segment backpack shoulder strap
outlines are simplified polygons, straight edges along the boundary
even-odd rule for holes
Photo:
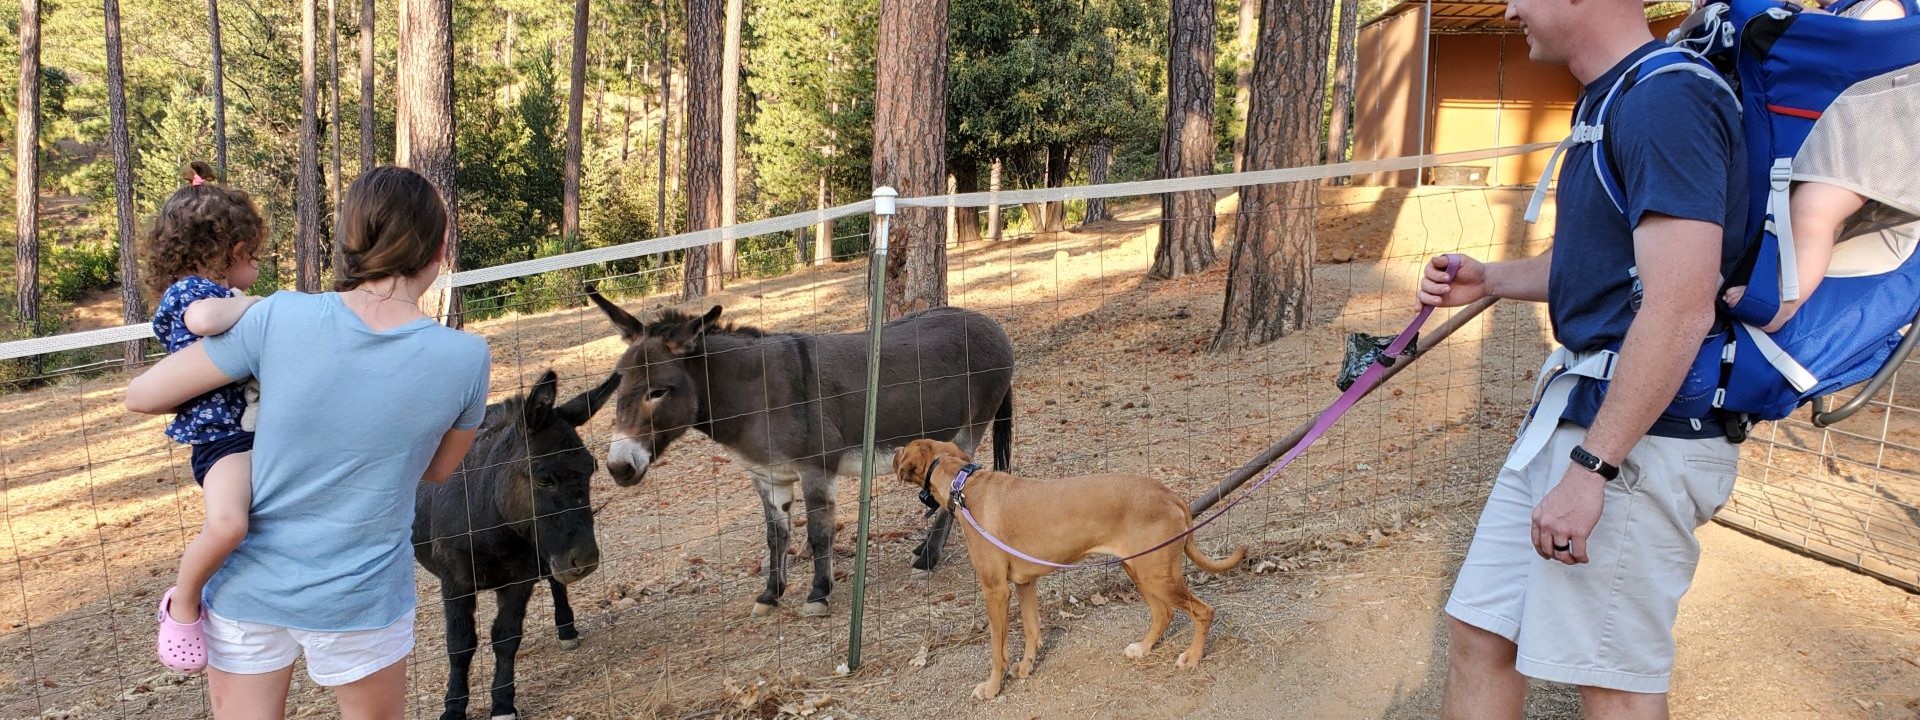
[[[1627,69],[1602,98],[1595,112],[1597,120],[1592,141],[1593,167],[1609,199],[1618,212],[1625,213],[1625,188],[1610,150],[1606,146],[1604,129],[1618,112],[1618,98],[1627,91],[1657,76],[1670,73],[1689,73],[1708,79],[1724,93],[1737,113],[1742,109],[1739,97],[1722,76],[1697,53],[1677,47],[1668,47],[1649,53]]]
[[[1709,79],[1722,89],[1737,110],[1741,101],[1729,85],[1699,53],[1670,45],[1644,55],[1623,71],[1608,90],[1597,98],[1584,96],[1576,106],[1572,130],[1556,149],[1545,167],[1525,213],[1526,222],[1536,222],[1561,157],[1567,151],[1582,145],[1591,145],[1595,170],[1610,200],[1619,212],[1625,212],[1625,191],[1604,142],[1606,126],[1617,110],[1617,98],[1626,91],[1652,77],[1673,72],[1687,72]]]

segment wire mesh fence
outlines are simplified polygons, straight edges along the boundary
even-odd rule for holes
[[[1722,522],[1814,556],[1866,572],[1915,592],[1920,592],[1920,421],[1910,378],[1920,370],[1911,357],[1859,413],[1830,427],[1817,427],[1803,411],[1785,420],[1757,428],[1743,453],[1740,477],[1731,500],[1717,518]]]
[[[793,714],[829,699],[862,716],[920,717],[930,706],[893,690],[889,680],[943,653],[985,673],[985,612],[959,528],[931,573],[911,567],[929,527],[913,485],[875,467],[860,666],[846,669],[859,491],[856,442],[819,443],[802,455],[768,459],[719,426],[738,425],[766,440],[783,417],[845,422],[826,406],[864,397],[865,355],[795,354],[845,333],[865,350],[869,239],[842,232],[827,263],[788,227],[774,230],[779,241],[742,243],[741,273],[700,301],[680,301],[681,254],[705,236],[616,250],[621,257],[498,269],[457,281],[474,332],[492,348],[494,402],[527,393],[544,371],[556,371],[563,403],[617,373],[643,400],[671,368],[707,374],[693,418],[649,425],[646,474],[636,487],[619,486],[607,470],[617,437],[638,438],[631,394],[579,430],[599,466],[588,498],[531,520],[590,514],[600,557],[594,572],[567,586],[580,646],[559,639],[552,591],[534,586],[513,677],[522,716],[604,718]],[[1104,471],[1146,474],[1185,498],[1195,497],[1331,402],[1348,332],[1391,333],[1411,318],[1418,267],[1441,251],[1494,259],[1530,256],[1548,247],[1551,218],[1532,228],[1519,221],[1527,193],[1517,188],[1316,188],[1313,206],[1242,209],[1230,189],[1216,192],[1215,245],[1229,247],[1236,224],[1256,211],[1318,225],[1306,326],[1267,346],[1217,353],[1208,349],[1221,312],[1227,260],[1204,274],[1148,281],[1160,221],[1154,196],[1115,200],[1113,220],[1075,222],[1081,200],[1067,197],[1062,227],[947,245],[948,301],[1001,327],[1012,343],[1012,472],[1037,480]],[[125,381],[110,347],[101,359],[62,349],[0,397],[0,473],[5,485],[6,546],[0,567],[0,716],[206,718],[203,680],[169,674],[153,657],[154,608],[202,514],[183,448],[166,440],[157,421],[121,409]],[[1271,485],[1198,536],[1204,552],[1217,557],[1240,545],[1253,550],[1241,574],[1191,578],[1202,599],[1214,583],[1269,583],[1430,516],[1476,505],[1517,428],[1550,332],[1541,308],[1499,303],[1376,392]],[[1893,499],[1908,453],[1888,403],[1878,430],[1816,433],[1786,422],[1748,446],[1742,488],[1727,512],[1802,527],[1858,518],[1858,548],[1912,561],[1913,506]],[[420,605],[408,683],[409,717],[440,716],[449,668],[439,581],[416,567]],[[1061,572],[1040,579],[1039,600],[1051,644],[1099,605],[1140,603],[1122,569]],[[588,302],[588,284],[659,334],[718,305],[720,324],[685,352],[631,349],[607,313]],[[471,672],[471,713],[485,712],[493,688],[495,593],[475,596],[480,639]],[[977,371],[931,376],[919,364],[883,372],[882,398],[975,379]],[[295,713],[330,714],[326,692],[296,674]],[[809,499],[797,467],[830,459],[837,477]],[[1214,638],[1250,633],[1267,619],[1224,613]],[[807,616],[817,567],[833,580],[824,617]],[[755,614],[776,571],[787,577],[777,608]],[[761,489],[792,505],[771,524]],[[966,424],[921,423],[925,434],[967,433]],[[796,403],[769,388],[780,381],[807,389]],[[512,523],[476,523],[469,532],[513,530]],[[747,374],[717,388],[722,365]],[[983,435],[976,456],[990,458],[995,440]],[[1791,442],[1812,460],[1792,466]]]

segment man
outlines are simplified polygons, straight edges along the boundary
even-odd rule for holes
[[[1667,412],[1715,323],[1717,293],[1745,249],[1745,165],[1739,111],[1726,91],[1701,74],[1670,72],[1647,76],[1619,95],[1606,118],[1592,111],[1575,121],[1604,125],[1604,148],[1622,192],[1616,207],[1595,171],[1591,144],[1570,148],[1560,174],[1554,248],[1536,258],[1487,264],[1465,258],[1449,283],[1444,256],[1428,265],[1418,296],[1425,303],[1456,307],[1489,296],[1546,303],[1570,373],[1554,377],[1516,446],[1498,475],[1447,607],[1451,643],[1443,712],[1446,718],[1521,718],[1529,677],[1579,686],[1588,718],[1665,718],[1674,647],[1673,628],[1679,600],[1691,583],[1700,548],[1693,532],[1716,512],[1731,492],[1738,454],[1720,417],[1680,417]],[[1649,34],[1642,0],[1510,0],[1505,17],[1526,27],[1532,61],[1567,65],[1594,106],[1635,61],[1663,46]]]

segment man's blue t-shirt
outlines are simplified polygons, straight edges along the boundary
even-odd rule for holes
[[[1591,144],[1569,149],[1559,173],[1555,235],[1549,285],[1549,313],[1557,342],[1578,353],[1597,350],[1622,343],[1635,314],[1633,230],[1648,213],[1712,223],[1723,227],[1720,277],[1699,279],[1720,286],[1740,260],[1748,243],[1741,230],[1747,214],[1746,161],[1740,114],[1729,95],[1707,78],[1681,71],[1649,77],[1617,95],[1605,124],[1603,144],[1624,194],[1624,214],[1612,203],[1596,174]],[[1583,427],[1591,426],[1603,398],[1606,383],[1582,378],[1562,418]],[[1689,420],[1662,415],[1649,431],[1650,435],[1686,438],[1718,437],[1725,434],[1719,422],[1704,422],[1697,431]],[[1664,44],[1650,41],[1584,88],[1582,97],[1595,107],[1629,65]],[[1587,123],[1603,122],[1592,107]]]
[[[205,587],[204,599],[215,613],[230,619],[312,631],[335,632],[384,628],[403,617],[416,603],[411,540],[415,492],[445,432],[477,427],[483,419],[489,386],[490,359],[484,339],[424,319],[383,331],[370,330],[334,293],[311,295],[282,291],[254,305],[230,331],[202,341],[212,362],[235,381],[256,376],[265,390],[252,458],[252,502],[247,535]]]

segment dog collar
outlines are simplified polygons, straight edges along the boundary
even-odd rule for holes
[[[931,481],[938,464],[937,460],[930,464],[923,477],[922,488],[919,495],[919,500],[927,509],[923,517],[930,517],[943,508],[931,492]],[[980,464],[968,463],[958,472],[951,487],[950,502],[959,507],[964,507],[963,488],[966,482],[973,474],[981,469]]]
[[[968,463],[961,468],[956,475],[950,490],[949,505],[958,508],[966,508],[963,488],[972,475],[981,470],[981,466],[975,463]]]
[[[923,476],[922,488],[919,495],[919,501],[928,508],[922,518],[934,516],[942,507],[931,492],[931,480],[938,463],[936,461],[930,464]]]

